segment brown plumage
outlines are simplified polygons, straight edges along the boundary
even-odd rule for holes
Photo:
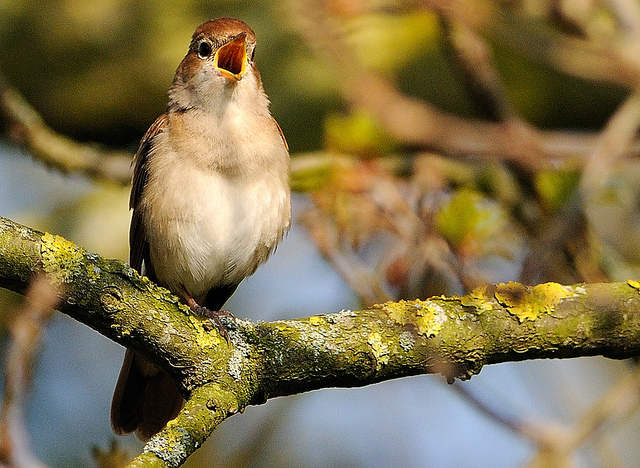
[[[237,288],[238,284],[269,257],[290,226],[289,160],[288,149],[280,128],[268,111],[268,102],[253,60],[256,36],[245,23],[234,19],[224,18],[203,23],[195,31],[187,54],[178,67],[169,94],[168,110],[155,121],[143,137],[133,162],[134,170],[130,206],[133,211],[130,232],[130,263],[133,268],[180,296],[197,313],[217,312]],[[183,405],[183,398],[173,380],[163,371],[127,349],[112,401],[111,419],[114,432],[118,434],[133,432],[145,441],[162,429],[177,413]]]

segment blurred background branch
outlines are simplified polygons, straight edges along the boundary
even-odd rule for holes
[[[130,167],[131,154],[127,152],[101,150],[95,145],[81,144],[58,133],[48,127],[40,116],[16,90],[8,86],[0,75],[0,113],[6,126],[6,134],[15,142],[24,147],[27,151],[46,165],[64,173],[79,173],[98,180],[104,180],[124,184],[128,184],[130,180]]]
[[[34,276],[29,288],[25,294],[23,307],[14,313],[15,317],[11,327],[11,342],[7,354],[4,375],[5,387],[2,402],[2,410],[0,418],[0,465],[15,468],[42,468],[46,466],[39,461],[31,449],[31,443],[25,419],[27,398],[32,381],[33,369],[41,343],[43,328],[59,301],[59,290],[42,275]]]

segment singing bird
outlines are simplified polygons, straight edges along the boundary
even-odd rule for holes
[[[194,32],[187,54],[178,67],[170,89],[167,111],[158,117],[143,137],[133,161],[134,169],[130,205],[133,211],[130,232],[130,263],[133,268],[176,294],[196,313],[216,318],[216,314],[242,281],[270,256],[290,227],[289,153],[286,141],[279,126],[269,112],[269,105],[254,58],[256,42],[255,33],[243,22],[229,17],[202,23]],[[135,432],[139,439],[146,440],[162,429],[180,410],[185,402],[174,381],[164,371],[127,349],[114,393],[111,411],[112,428],[116,434]]]

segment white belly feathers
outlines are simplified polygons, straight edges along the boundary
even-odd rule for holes
[[[239,283],[245,277],[253,273],[259,264],[264,262],[289,227],[290,212],[288,182],[269,170],[240,176],[224,174],[210,168],[196,167],[197,162],[177,155],[174,162],[155,169],[145,188],[144,222],[152,263],[159,282],[172,290],[177,291],[182,287],[199,303],[212,287]],[[176,197],[167,197],[165,193],[176,193]]]

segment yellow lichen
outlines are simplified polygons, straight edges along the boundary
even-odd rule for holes
[[[69,241],[60,236],[46,233],[41,237],[41,252],[43,268],[48,275],[51,281],[55,284],[61,284],[71,282],[76,273],[77,267],[81,262],[84,256],[85,251]]]
[[[640,282],[633,280],[628,280],[627,283],[629,286],[635,289],[640,293]]]
[[[378,332],[374,332],[369,335],[367,339],[367,343],[371,346],[376,362],[378,368],[382,365],[389,363],[389,355],[390,353],[388,347],[382,340],[382,335]]]
[[[435,336],[441,329],[446,317],[445,310],[439,305],[434,302],[418,300],[410,301],[401,300],[397,302],[388,302],[380,306],[389,316],[393,320],[402,326],[413,322],[416,326],[418,334],[430,337]]]
[[[87,276],[89,280],[93,282],[100,278],[100,271],[101,271],[97,266],[92,264],[88,264],[87,267]]]
[[[538,285],[532,287],[513,282],[510,282],[506,284],[502,283],[496,286],[496,290],[494,294],[497,301],[522,322],[526,320],[536,320],[540,314],[551,312],[563,298],[573,295],[573,291],[569,288],[556,283],[546,283]]]
[[[388,314],[391,319],[400,324],[403,325],[407,324],[408,318],[407,308],[406,306],[407,302],[405,300],[401,300],[397,302],[392,302],[390,301],[385,303],[381,306],[384,311]]]
[[[212,333],[206,331],[203,325],[203,320],[208,320],[196,316],[191,313],[187,314],[188,319],[192,326],[192,330],[195,334],[195,338],[201,349],[210,349],[218,347],[222,343],[223,337],[218,333]]]
[[[470,292],[460,298],[460,301],[463,306],[474,307],[478,314],[489,311],[493,310],[493,305],[489,302],[487,296],[486,297],[487,287],[485,286],[479,286],[474,289]]]
[[[309,318],[309,323],[313,325],[319,325],[322,321],[322,319],[318,316],[313,316]]]
[[[134,328],[130,327],[126,327],[119,324],[113,324],[112,323],[111,328],[118,331],[121,337],[130,336]]]
[[[55,284],[69,283],[73,281],[75,276],[80,273],[79,268],[86,263],[86,276],[91,281],[97,280],[100,276],[100,270],[94,263],[87,261],[86,256],[87,252],[61,236],[45,233],[41,238],[41,254],[44,271],[47,273],[51,281]]]
[[[570,287],[567,287],[554,282],[550,282],[537,285],[532,288],[537,297],[539,297],[544,307],[544,312],[548,313],[552,311],[553,309],[562,299],[573,295],[573,292]]]
[[[417,311],[418,319],[416,323],[418,327],[418,333],[430,337],[435,336],[441,329],[446,317],[444,309],[439,305],[427,301],[423,303],[423,307]]]

